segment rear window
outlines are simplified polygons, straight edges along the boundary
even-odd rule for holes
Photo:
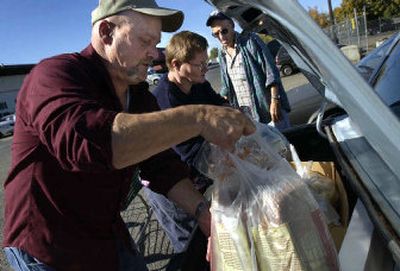
[[[396,35],[394,35],[386,41],[380,46],[375,49],[362,59],[360,60],[356,66],[361,75],[363,76],[365,80],[369,81],[369,80],[371,76],[374,71],[382,61],[385,56],[387,52],[391,46]]]
[[[391,52],[388,58],[382,66],[379,72],[376,77],[375,81],[373,82],[374,88],[378,94],[387,105],[392,107],[400,102],[400,46],[399,41]]]

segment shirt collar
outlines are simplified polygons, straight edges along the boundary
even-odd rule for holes
[[[234,31],[235,36],[234,39],[235,40],[234,45],[235,50],[237,51],[238,49],[237,45],[239,40],[238,41],[239,33],[236,31]],[[223,54],[224,54],[228,53],[226,51],[226,47],[224,46],[222,46],[222,50],[221,50]]]
[[[93,64],[92,67],[96,72],[99,76],[98,79],[103,81],[106,85],[108,90],[110,90],[111,94],[112,95],[119,101],[118,96],[117,98],[116,92],[109,73],[105,66],[103,58],[98,54],[92,45],[93,44],[89,44],[86,48],[81,51],[80,55],[86,59]],[[119,103],[118,101],[118,107],[121,107]]]

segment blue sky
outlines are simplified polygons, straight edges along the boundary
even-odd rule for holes
[[[90,13],[97,4],[99,0],[74,0],[70,1],[60,0],[1,0],[0,17],[0,64],[25,64],[36,63],[44,58],[61,53],[81,51],[90,42]],[[190,30],[203,35],[209,40],[210,48],[219,46],[217,42],[210,34],[210,30],[205,25],[205,20],[213,9],[202,0],[156,0],[159,5],[183,10],[185,14],[185,22],[180,30]],[[316,7],[321,11],[327,11],[327,0],[298,0],[305,8]],[[165,46],[171,35],[163,33],[162,40],[159,46]],[[332,0],[333,6],[339,6],[342,0]]]

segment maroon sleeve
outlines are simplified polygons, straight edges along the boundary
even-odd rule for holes
[[[21,117],[32,129],[47,149],[59,162],[63,169],[73,171],[103,172],[112,169],[111,132],[112,123],[117,113],[96,99],[95,92],[101,90],[94,89],[90,82],[94,80],[86,72],[79,62],[66,58],[59,57],[44,61],[37,65],[24,83],[24,88],[20,94],[30,98],[21,97],[24,102],[20,109]]]

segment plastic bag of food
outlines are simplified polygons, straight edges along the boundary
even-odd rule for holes
[[[257,128],[261,137],[262,138],[266,141],[265,143],[269,145],[269,146],[273,149],[271,150],[277,153],[284,158],[289,159],[291,156],[290,144],[284,135],[276,128],[272,126],[260,123],[257,123]]]
[[[212,215],[211,232],[211,268],[218,271],[239,270],[265,271],[270,270],[277,271],[282,270],[339,270],[336,251],[325,221],[315,200],[305,184],[292,168],[289,163],[268,145],[259,132],[253,135],[243,138],[237,143],[235,151],[231,153],[209,144],[204,145],[196,160],[196,166],[199,171],[214,180],[214,190],[212,196],[211,211]]]
[[[290,145],[291,156],[292,158],[298,174],[308,186],[324,215],[328,224],[334,224],[338,226],[340,218],[338,214],[333,206],[338,200],[339,194],[336,188],[335,181],[317,172],[311,170],[312,162],[304,163],[301,162],[294,147],[295,146]]]

